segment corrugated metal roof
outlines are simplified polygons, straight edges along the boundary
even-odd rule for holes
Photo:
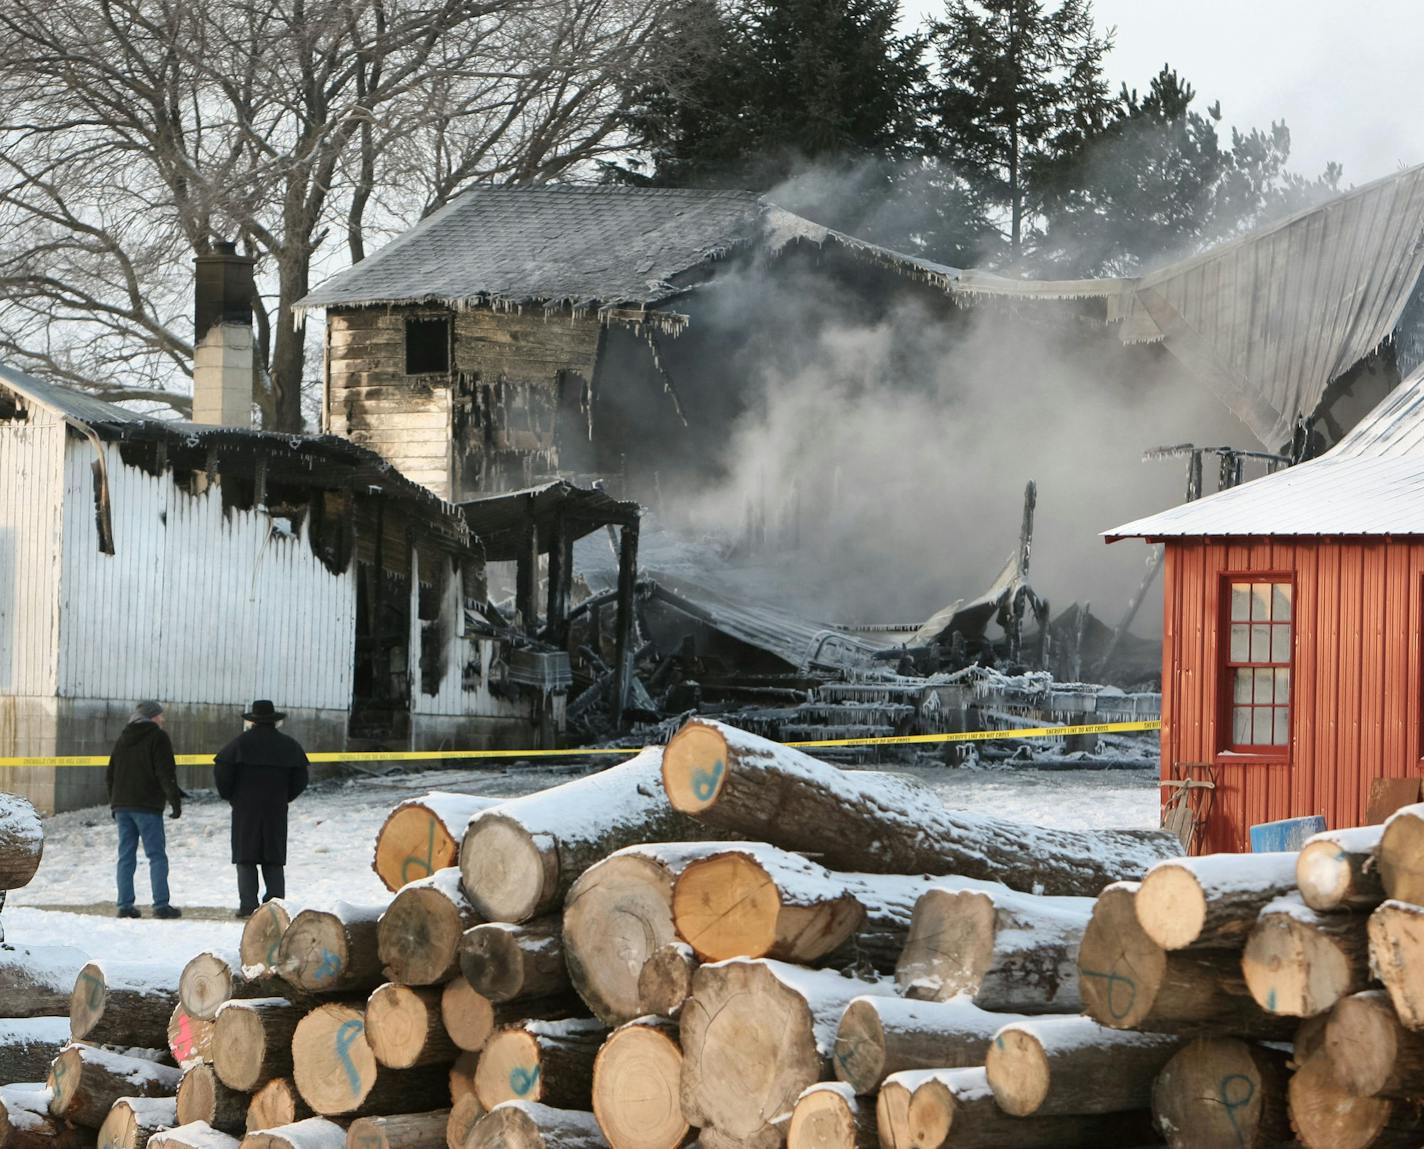
[[[601,489],[579,487],[564,480],[556,480],[543,485],[457,503],[467,522],[483,543],[487,560],[494,562],[512,561],[519,558],[527,529],[532,525],[537,530],[541,554],[552,546],[555,525],[561,517],[574,540],[605,526],[637,524],[640,514],[638,503],[618,500]]]
[[[1332,536],[1375,535],[1424,535],[1424,370],[1423,366],[1401,383],[1334,448],[1319,458],[1105,532],[1105,538],[1294,535]]]
[[[0,382],[58,416],[72,418],[88,424],[113,424],[143,422],[147,420],[144,416],[75,389],[46,381],[0,363]]]

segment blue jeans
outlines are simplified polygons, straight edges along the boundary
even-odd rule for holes
[[[141,840],[148,867],[153,903],[155,909],[168,906],[170,898],[168,883],[169,866],[166,851],[163,813],[118,807],[112,811],[118,831],[118,847],[116,877],[118,909],[132,908],[135,902],[134,879],[138,844]]]

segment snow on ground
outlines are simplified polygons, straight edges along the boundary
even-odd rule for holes
[[[198,791],[185,804],[181,820],[166,822],[172,903],[189,910],[190,918],[178,921],[113,919],[115,831],[107,808],[90,808],[45,819],[45,855],[33,883],[11,893],[0,920],[10,943],[67,945],[115,960],[183,962],[204,948],[235,948],[242,924],[227,916],[236,905],[235,871],[230,863],[227,806],[211,791]],[[375,834],[391,808],[400,801],[437,789],[509,798],[563,782],[578,771],[569,767],[515,765],[505,769],[431,771],[378,777],[365,775],[316,783],[290,808],[288,897],[305,905],[343,900],[359,904],[377,903],[389,896],[371,869]],[[948,807],[1059,828],[1144,828],[1158,825],[1158,792],[1155,773],[1140,770],[1046,771],[1026,768],[960,769],[928,767],[896,770],[933,787]],[[141,857],[135,885],[146,915],[149,900],[146,868]]]

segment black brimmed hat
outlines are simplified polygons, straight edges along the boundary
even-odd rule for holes
[[[248,711],[243,714],[244,720],[254,722],[268,722],[273,723],[285,720],[286,713],[276,710],[271,700],[261,699],[254,701]]]

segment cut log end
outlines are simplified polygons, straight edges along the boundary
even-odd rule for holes
[[[876,1125],[879,1142],[882,1149],[939,1149],[939,1142],[929,1145],[918,1145],[914,1142],[910,1125],[910,1113],[913,1094],[907,1086],[898,1081],[890,1080],[882,1085],[876,1101]]]
[[[460,946],[461,967],[467,979],[476,990],[494,1002],[508,1001],[518,996],[524,984],[524,954],[514,934],[500,925],[474,927],[466,932]]]
[[[124,1098],[116,1101],[98,1131],[97,1142],[102,1149],[144,1149],[152,1135],[161,1129],[172,1127],[176,1120],[175,1102],[171,1099],[132,1099]]]
[[[1243,953],[1241,967],[1247,986],[1258,1005],[1269,1013],[1298,1018],[1312,1017],[1330,1010],[1340,999],[1362,987],[1364,947],[1354,935],[1319,929],[1288,912],[1263,914],[1251,932]]]
[[[405,985],[386,984],[373,991],[367,1003],[365,1015],[366,1037],[378,1062],[390,1068],[406,1068],[431,1062],[433,1052],[437,1056],[449,1050],[438,1019],[438,1000],[432,990],[417,990]],[[432,1038],[438,1047],[432,1051]]]
[[[1338,909],[1348,904],[1355,890],[1358,876],[1358,864],[1352,855],[1335,842],[1327,840],[1306,842],[1297,860],[1297,886],[1306,905],[1318,911],[1325,912]]]
[[[677,1016],[691,991],[692,979],[699,963],[689,947],[684,943],[670,943],[658,948],[644,964],[638,975],[638,1013],[672,1018]]]
[[[210,1060],[215,1021],[192,1017],[181,1003],[175,1006],[168,1025],[168,1049],[177,1064],[182,1066],[192,1062]]]
[[[457,1047],[463,1051],[478,1052],[483,1049],[495,1025],[494,1009],[490,1000],[474,990],[464,978],[460,976],[446,984],[441,997],[441,1017],[447,1033]]]
[[[207,951],[192,958],[184,968],[179,980],[179,1000],[191,1016],[203,1019],[212,1019],[221,1005],[232,997],[234,981],[231,967],[228,961],[219,955]]]
[[[1164,949],[1175,950],[1189,946],[1201,935],[1206,918],[1207,898],[1195,874],[1186,867],[1167,864],[1156,867],[1144,877],[1136,899],[1136,912],[1142,928],[1151,939]]]
[[[463,1149],[476,1125],[484,1115],[484,1111],[473,1091],[453,1099],[452,1107],[447,1121],[446,1138],[447,1149]]]
[[[1048,1095],[1051,1078],[1049,1062],[1040,1040],[1033,1034],[1021,1029],[1009,1028],[997,1035],[990,1047],[986,1064],[995,1099],[1000,1109],[1012,1116],[1023,1117],[1036,1113],[1043,1105]]]
[[[541,1064],[540,1050],[536,1038],[522,1029],[514,1028],[497,1032],[484,1046],[475,1075],[476,1094],[487,1111],[504,1101],[517,1100],[540,1102],[546,1094],[548,1086]]]
[[[448,979],[455,971],[455,959],[463,933],[470,923],[464,920],[460,908],[440,889],[425,886],[401,890],[382,915],[378,928],[378,954],[386,975],[393,981],[414,986],[432,985]]]
[[[1414,1081],[1424,1054],[1424,1035],[1414,1034],[1404,1029],[1387,996],[1378,992],[1365,992],[1348,997],[1338,1003],[1331,1012],[1325,1029],[1324,1046],[1340,1085],[1353,1095],[1371,1097],[1402,1089],[1411,1093],[1417,1091]]]
[[[277,899],[265,903],[247,919],[243,929],[239,946],[240,959],[245,969],[275,970],[278,965],[281,939],[290,925],[291,913],[285,904]]]
[[[104,1015],[108,996],[106,978],[98,962],[90,962],[83,967],[77,976],[71,997],[69,1013],[72,1039],[82,1041],[97,1029]]]
[[[1331,1059],[1318,1053],[1301,1066],[1291,1078],[1288,1087],[1290,1121],[1298,1139],[1309,1149],[1368,1149],[1375,1145],[1390,1122],[1393,1103],[1384,1099],[1351,1095],[1341,1084],[1335,1075]]]
[[[658,1026],[634,1023],[613,1033],[600,1050],[594,1062],[592,1100],[594,1114],[612,1149],[676,1149],[687,1139],[690,1127],[681,1112],[679,1089],[683,1059],[673,1031]]]
[[[516,923],[528,920],[550,905],[558,890],[557,853],[552,847],[545,848],[527,831],[513,820],[495,815],[486,815],[474,819],[467,831],[460,852],[460,862],[463,890],[480,915],[487,921]]]
[[[246,1128],[248,1132],[278,1128],[295,1123],[310,1116],[310,1109],[301,1099],[291,1078],[280,1077],[272,1079],[259,1087],[252,1095],[246,1118]]]
[[[1153,1086],[1152,1111],[1157,1126],[1173,1149],[1206,1149],[1219,1145],[1239,1145],[1249,1149],[1263,1149],[1291,1139],[1285,1106],[1286,1056],[1281,1051],[1263,1049],[1235,1038],[1197,1040],[1184,1047],[1164,1067]]]
[[[268,999],[263,1001],[231,1003],[221,1009],[214,1024],[213,1041],[214,1066],[220,1079],[231,1088],[246,1091],[255,1090],[271,1077],[284,1075],[290,1071],[290,1037],[300,1018],[300,1010],[280,999]]]
[[[1416,806],[1399,811],[1386,822],[1377,851],[1377,865],[1385,893],[1390,898],[1415,904],[1424,904],[1424,807]]]
[[[82,1054],[77,1047],[66,1047],[58,1056],[52,1064],[47,1083],[51,1096],[50,1111],[55,1117],[64,1118],[70,1113],[75,1095],[80,1086],[82,1074]]]
[[[606,1149],[607,1144],[592,1117],[583,1113],[560,1110],[537,1104],[533,1105],[506,1105],[482,1118],[475,1127],[466,1144],[466,1149]]]
[[[430,876],[441,868],[455,865],[459,850],[459,843],[451,834],[440,817],[429,808],[418,803],[409,803],[397,807],[388,817],[377,836],[372,868],[388,889],[394,892],[407,884]]]
[[[896,980],[906,997],[925,1000],[945,1000],[962,991],[973,995],[981,984],[992,960],[995,928],[995,909],[992,899],[980,892],[930,889],[916,903],[910,931],[896,971]]]
[[[858,1117],[854,1100],[833,1089],[813,1089],[802,1095],[792,1112],[787,1133],[787,1149],[856,1149],[866,1143]]]
[[[662,767],[664,787],[671,805],[678,811],[694,815],[715,804],[727,774],[728,749],[725,737],[717,728],[690,720],[672,737],[664,753]]]
[[[837,1079],[850,1085],[858,1095],[871,1095],[885,1077],[886,1045],[884,1029],[880,1016],[872,1001],[857,998],[848,1005],[838,1025],[833,1057],[834,1068]]]
[[[1097,900],[1079,952],[1080,989],[1085,1012],[1100,1024],[1119,1029],[1134,1029],[1149,1016],[1166,968],[1166,951],[1147,934],[1138,921],[1134,892],[1128,885],[1107,888]]]
[[[338,1004],[328,1004],[313,1010],[298,1023],[292,1041],[294,1080],[301,1097],[317,1113],[324,1116],[338,1116],[358,1110],[378,1078],[378,1068],[375,1056],[365,1036],[365,1023],[362,1011]]]

